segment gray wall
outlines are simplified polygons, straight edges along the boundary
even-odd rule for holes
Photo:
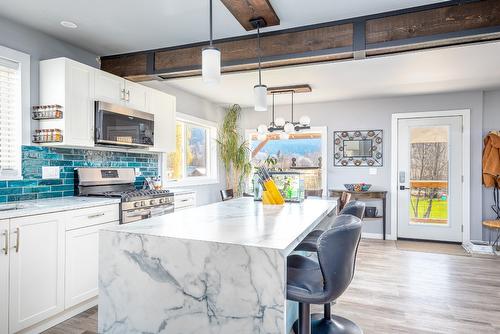
[[[495,130],[496,131],[500,131],[500,90],[496,91],[486,92],[484,94],[484,102],[483,125],[483,136],[487,135],[489,131]],[[483,187],[483,220],[496,218],[496,216],[490,207],[493,203],[493,192],[492,188],[487,188]],[[484,236],[487,238],[487,235]]]
[[[483,211],[481,176],[481,163],[483,124],[483,91],[478,91],[447,94],[425,95],[390,98],[332,102],[326,103],[295,105],[296,118],[306,114],[312,118],[312,126],[328,126],[328,188],[335,188],[342,189],[343,183],[362,182],[372,183],[375,189],[390,190],[391,140],[391,115],[395,113],[465,109],[471,109],[471,143],[472,151],[470,159],[471,167],[471,239],[482,239],[482,228],[481,224]],[[384,129],[384,166],[377,169],[377,175],[368,175],[368,168],[333,168],[333,131],[340,130],[352,130],[355,129]],[[258,124],[269,121],[269,113],[258,113],[251,109],[245,109],[243,113],[243,128],[255,128]],[[381,224],[377,222],[369,222],[365,228],[365,232],[374,233],[381,233]],[[277,115],[289,118],[290,106],[278,106]],[[390,232],[390,222],[388,222],[388,232]],[[390,202],[388,210],[390,213]]]
[[[224,110],[218,107],[214,104],[194,95],[170,86],[162,82],[154,81],[146,83],[146,85],[163,91],[175,96],[176,96],[177,112],[183,113],[203,119],[215,122],[219,124],[222,120],[224,116]],[[193,186],[187,188],[197,191],[197,205],[203,205],[220,201],[220,190],[225,189],[225,176],[223,166],[219,163],[219,182],[213,184]]]
[[[39,67],[39,61],[59,57],[67,57],[94,67],[98,67],[97,55],[82,49],[56,39],[43,33],[12,21],[0,17],[0,45],[22,52],[29,54],[31,57],[31,88],[31,105],[38,105]]]

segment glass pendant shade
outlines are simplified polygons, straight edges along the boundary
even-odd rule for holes
[[[258,126],[258,130],[257,128],[259,134],[266,134],[268,130],[267,126],[264,124],[262,124]]]
[[[301,125],[308,126],[309,126],[311,121],[310,118],[311,117],[306,116],[302,116],[299,121]]]
[[[267,86],[265,85],[257,85],[255,86],[254,87],[254,91],[255,111],[267,111]]]
[[[279,126],[280,127],[285,125],[285,119],[281,117],[277,118],[276,118],[275,122],[276,126]]]
[[[214,47],[208,47],[203,49],[202,54],[202,73],[203,81],[208,84],[216,84],[220,83],[221,77],[221,54],[220,50]]]
[[[291,133],[295,131],[295,128],[293,124],[288,122],[288,123],[285,124],[284,129],[285,133]]]

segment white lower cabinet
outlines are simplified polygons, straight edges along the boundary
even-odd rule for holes
[[[9,234],[9,220],[0,220],[0,288],[0,334],[8,334],[8,314],[9,308],[7,303],[9,296],[9,244],[8,240]]]
[[[71,316],[75,309],[82,308],[81,311],[94,305],[87,306],[98,293],[98,232],[101,228],[117,225],[119,218],[119,204],[103,206],[15,218],[0,221],[0,334],[29,333],[38,333]]]
[[[57,213],[10,219],[10,237],[11,241],[10,258],[10,278],[9,329],[11,333],[35,324],[64,310],[64,255],[65,249],[64,245],[65,239],[64,214]]]
[[[99,230],[102,228],[120,224],[116,221],[111,223],[98,225],[66,231],[66,251],[65,274],[65,304],[66,308],[73,306],[98,295],[98,244]]]
[[[182,193],[178,195],[174,193],[174,209],[175,211],[179,211],[191,208],[196,207],[196,192]]]

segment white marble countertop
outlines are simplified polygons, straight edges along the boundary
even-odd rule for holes
[[[256,202],[251,198],[241,198],[233,200],[202,206],[189,210],[181,211],[107,229],[112,231],[171,238],[205,241],[255,247],[277,249],[285,253],[289,252],[329,213],[336,207],[336,201],[321,199],[307,199],[301,203],[287,203],[283,205],[264,205],[260,202]]]
[[[6,219],[27,216],[78,209],[101,206],[111,204],[116,204],[120,203],[120,198],[88,197],[83,197],[71,196],[73,197],[68,197],[45,199],[24,201],[2,204],[0,206],[0,219]],[[16,209],[10,209],[14,207]]]

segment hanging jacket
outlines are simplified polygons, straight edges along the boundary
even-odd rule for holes
[[[484,141],[483,158],[482,162],[483,176],[483,184],[487,187],[500,187],[500,136],[491,133],[485,137]]]

